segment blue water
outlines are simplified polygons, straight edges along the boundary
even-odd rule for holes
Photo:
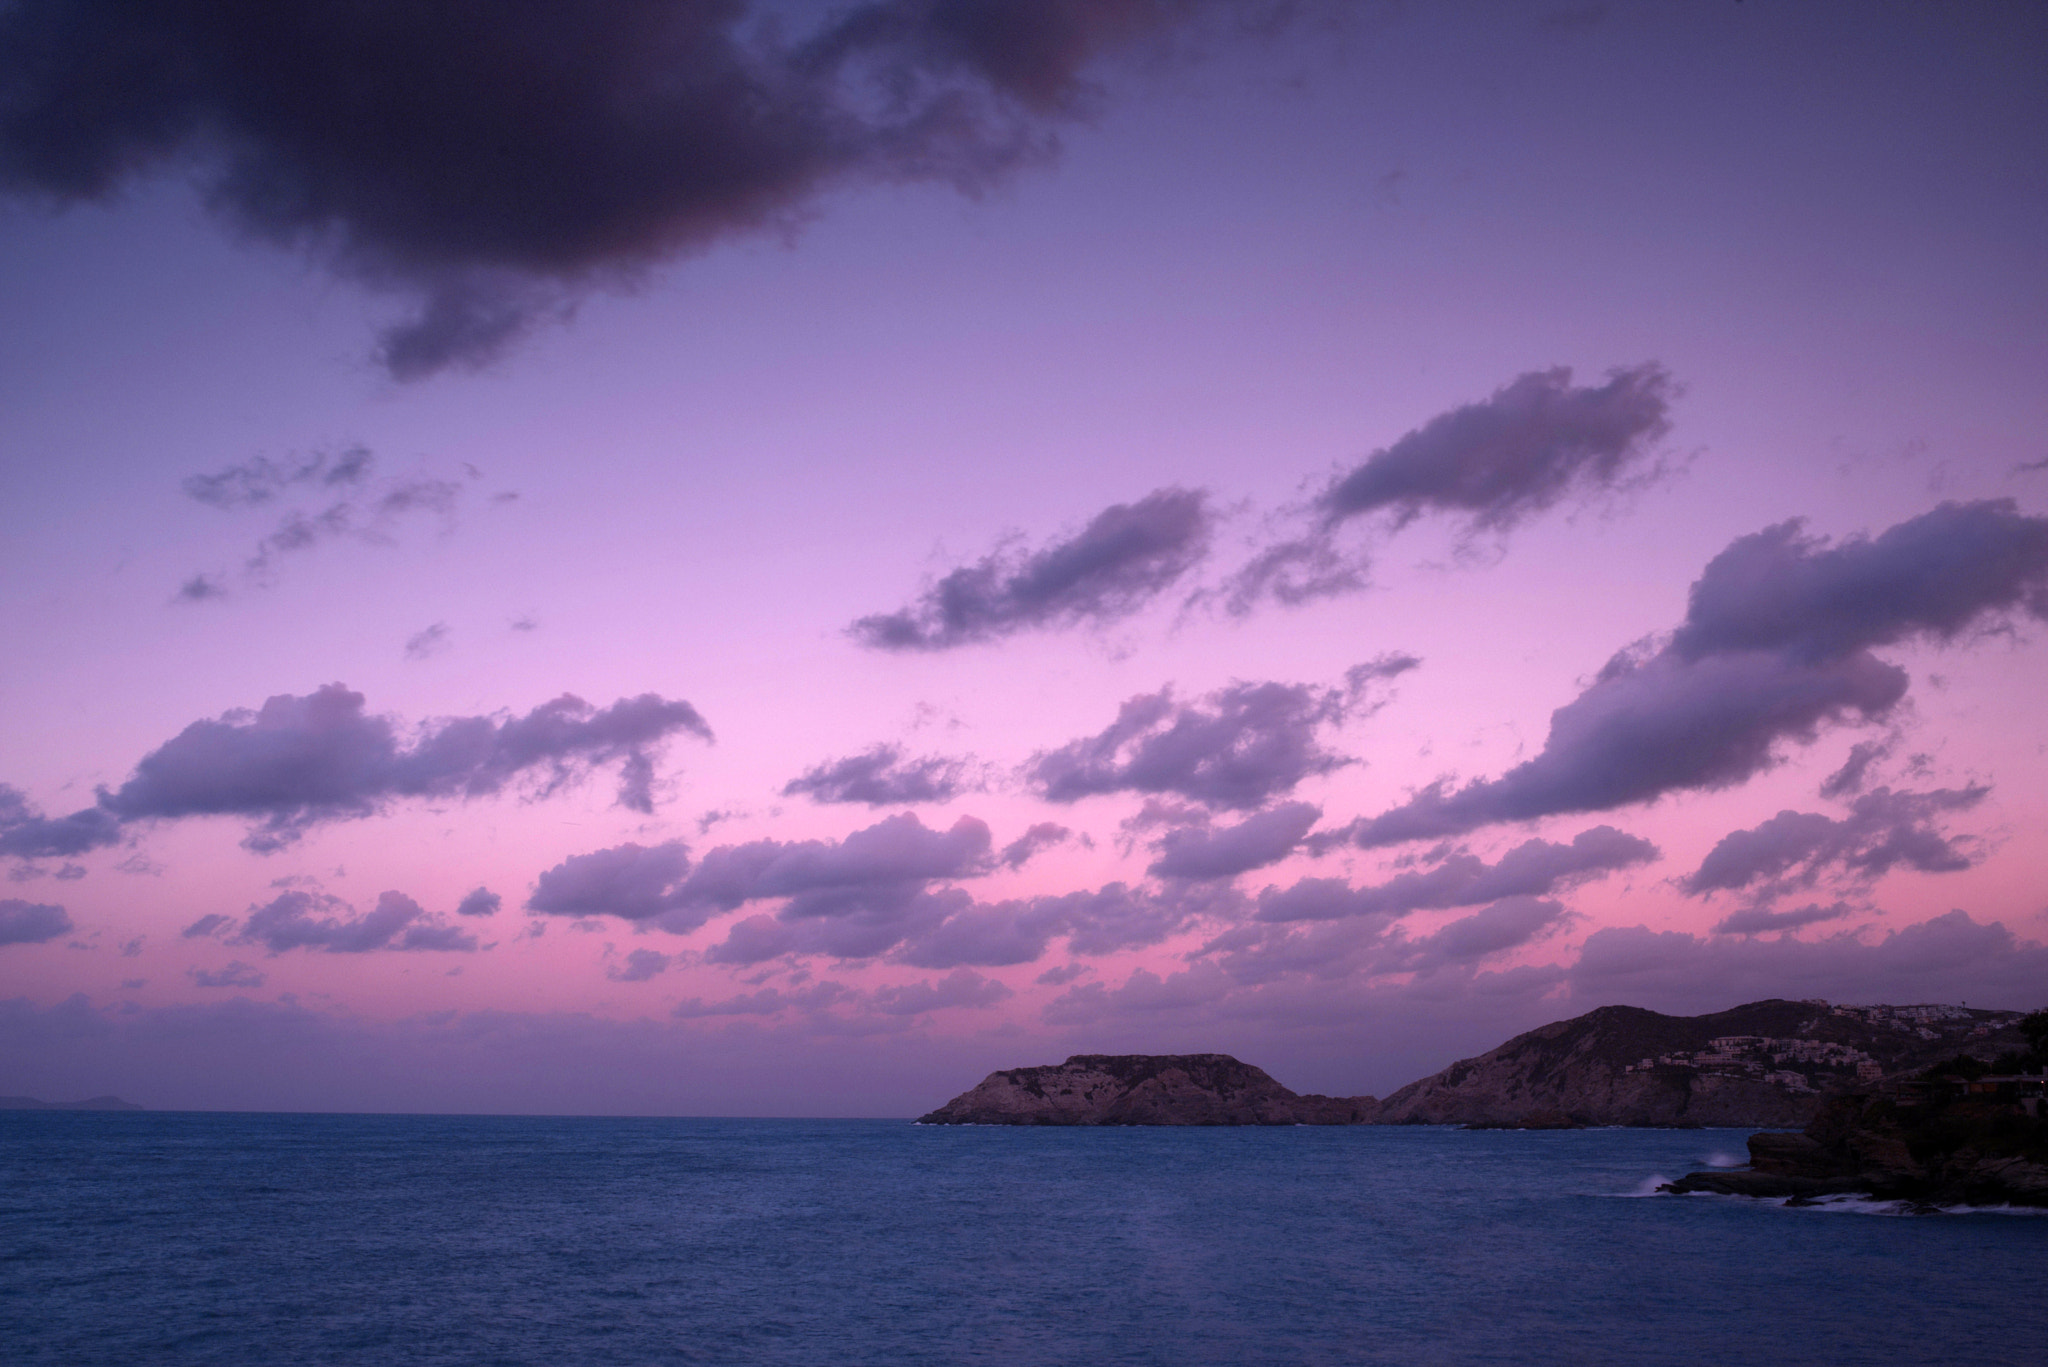
[[[1795,1364],[2040,1363],[2048,1333],[2048,1217],[1991,1213],[1909,1218],[1704,1197],[1642,1197],[1649,1184],[1742,1149],[1743,1131],[1478,1132],[1366,1128],[1060,1130],[913,1126],[902,1122],[15,1113],[0,1115],[0,1358],[11,1364],[883,1364],[1742,1363]]]

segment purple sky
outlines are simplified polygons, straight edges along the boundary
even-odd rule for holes
[[[479,34],[456,5],[232,5],[142,17],[108,0],[0,4],[0,607],[13,663],[0,674],[0,1092],[186,1107],[906,1115],[991,1070],[1089,1051],[1233,1051],[1302,1090],[1381,1093],[1525,1028],[1615,1001],[1691,1013],[1771,995],[2039,1008],[2048,974],[2048,625],[2048,13],[2007,4],[1292,5],[1158,0],[894,0],[848,5],[526,0]]]

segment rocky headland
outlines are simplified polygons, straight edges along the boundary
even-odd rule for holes
[[[1539,1028],[1396,1091],[1379,1104],[1377,1124],[1457,1124],[1483,1128],[1762,1126],[1796,1129],[1815,1117],[1828,1095],[1962,1052],[1989,1059],[2018,1045],[2017,1013],[1948,1006],[1838,1006],[1823,1002],[1772,999],[1701,1016],[1679,1017],[1627,1006],[1610,1006]]]
[[[1222,1126],[1368,1124],[1377,1105],[1371,1097],[1343,1098],[1295,1094],[1260,1069],[1223,1054],[1186,1055],[1075,1055],[1062,1064],[1001,1070],[918,1121],[922,1124],[1059,1125],[1071,1126],[1142,1125]]]

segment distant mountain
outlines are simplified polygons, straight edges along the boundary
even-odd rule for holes
[[[147,1108],[110,1095],[77,1101],[52,1103],[29,1097],[13,1096],[0,1096],[0,1110],[67,1111],[141,1111]]]
[[[1297,1095],[1257,1068],[1226,1055],[1075,1055],[1062,1064],[992,1072],[981,1084],[919,1119],[921,1124],[1059,1125],[1064,1126],[1151,1125],[1223,1126],[1368,1123],[1374,1108],[1373,1099]]]
[[[1850,1006],[1773,999],[1703,1016],[1674,1017],[1634,1007],[1612,1006],[1539,1028],[1401,1089],[1380,1102],[1375,1119],[1380,1124],[1452,1123],[1492,1127],[1603,1125],[1802,1126],[1816,1115],[1825,1094],[1965,1053],[1986,1059],[2025,1045],[2015,1027],[2020,1013],[1942,1005]]]

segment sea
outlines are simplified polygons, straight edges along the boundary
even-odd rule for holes
[[[1731,1197],[1655,1195],[1657,1181],[1742,1157],[1747,1130],[1467,1131],[1440,1127],[1096,1128],[922,1127],[903,1121],[17,1112],[0,1114],[0,1362],[128,1367],[139,1364],[475,1364],[595,1367],[605,1364],[1518,1364],[2039,1364],[2048,1360],[2048,1217],[2014,1210],[1920,1214],[1865,1200],[1801,1208]]]

